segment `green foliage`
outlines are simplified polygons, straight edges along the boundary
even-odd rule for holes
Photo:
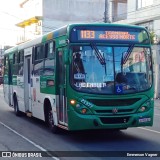
[[[150,34],[151,44],[155,44],[155,40],[156,36],[155,32],[151,31]]]

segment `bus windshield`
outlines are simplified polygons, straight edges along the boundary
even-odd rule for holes
[[[122,94],[135,93],[147,90],[152,86],[151,52],[149,48],[143,47],[135,47],[134,45],[128,46],[104,46],[100,45],[90,44],[91,45],[75,46],[72,47],[72,59],[70,77],[71,86],[75,89],[80,91],[89,93],[108,94]]]

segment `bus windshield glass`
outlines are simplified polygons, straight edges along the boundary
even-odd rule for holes
[[[90,93],[107,94],[124,94],[135,93],[145,91],[152,86],[152,75],[151,52],[149,48],[143,47],[135,47],[134,45],[124,46],[104,46],[100,45],[90,44],[91,45],[75,46],[72,47],[72,58],[70,76],[70,81],[73,88],[82,92]]]

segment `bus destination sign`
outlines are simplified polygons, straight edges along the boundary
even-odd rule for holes
[[[115,40],[122,41],[120,40],[127,41],[138,41],[138,32],[134,32],[122,31],[105,31],[89,30],[79,30],[78,33],[78,40]]]
[[[127,43],[138,44],[150,44],[150,41],[149,36],[147,32],[144,28],[124,27],[120,26],[121,27],[103,26],[89,26],[81,27],[83,26],[78,26],[72,28],[70,36],[70,41],[73,42],[106,42],[119,44],[120,43],[124,43],[129,44]]]

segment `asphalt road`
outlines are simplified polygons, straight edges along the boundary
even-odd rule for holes
[[[45,125],[42,121],[33,118],[29,118],[25,116],[21,117],[17,117],[14,115],[13,108],[11,108],[4,102],[3,95],[3,90],[0,86],[0,151],[8,151],[6,152],[15,151],[19,152],[24,151],[25,155],[19,154],[20,159],[25,159],[20,156],[25,156],[28,150],[30,152],[35,151],[39,157],[40,155],[39,151],[43,151],[42,154],[49,155],[48,151],[53,151],[52,155],[53,154],[65,155],[65,157],[56,158],[56,155],[53,155],[53,157],[40,158],[24,158],[27,159],[52,159],[59,160],[57,159],[78,160],[95,160],[108,159],[112,160],[133,159],[151,159],[148,155],[152,150],[155,155],[160,153],[160,100],[155,100],[155,110],[154,123],[153,127],[130,128],[126,130],[118,132],[104,131],[71,132],[62,131],[57,135],[52,134]],[[143,154],[142,157],[134,157],[130,156],[130,152],[131,154],[133,150],[135,154],[140,154],[139,151]],[[128,157],[122,157],[120,155],[124,153],[127,154],[128,152]],[[109,154],[115,155],[115,157],[108,157]],[[160,159],[160,157],[152,157],[152,159]],[[103,154],[107,154],[108,156],[104,157],[103,158]],[[3,159],[14,159],[12,158],[0,158]],[[60,151],[68,151],[66,152],[58,152]],[[98,151],[105,151],[103,152],[96,152]],[[90,151],[92,152],[85,152]]]

